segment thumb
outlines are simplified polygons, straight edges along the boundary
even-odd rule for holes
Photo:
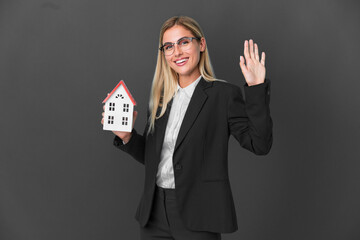
[[[133,117],[135,123],[136,117],[137,119],[138,112],[136,111],[133,112]]]
[[[135,111],[133,113],[133,121],[132,125],[134,128],[136,118],[137,118],[138,113],[139,112]]]
[[[247,71],[246,64],[245,66],[245,61],[243,56],[240,56],[240,63],[239,64],[243,74],[245,74]]]

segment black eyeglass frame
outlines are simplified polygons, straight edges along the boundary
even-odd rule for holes
[[[163,52],[164,52],[164,50],[165,44],[169,44],[169,43],[173,46],[176,44],[180,43],[178,42],[184,39],[189,39],[192,43],[193,38],[194,39],[200,40],[202,38],[196,37],[183,37],[179,39],[178,38],[177,42],[173,43],[168,42],[163,45],[158,49]]]

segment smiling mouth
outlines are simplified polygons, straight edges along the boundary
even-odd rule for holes
[[[186,58],[176,61],[175,62],[176,65],[181,66],[185,64],[188,60],[190,58]]]

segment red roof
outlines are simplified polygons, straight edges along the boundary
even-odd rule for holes
[[[111,96],[116,90],[118,88],[119,88],[122,84],[127,94],[131,100],[134,105],[136,105],[136,101],[135,100],[132,96],[130,92],[126,86],[124,81],[122,79],[117,85],[110,93],[103,101],[102,103],[105,103]]]

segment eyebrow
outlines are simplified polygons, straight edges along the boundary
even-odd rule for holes
[[[174,42],[167,42],[163,43],[163,45],[168,44],[172,44]],[[188,36],[184,36],[180,38],[179,38],[176,42],[183,38],[186,38]]]

